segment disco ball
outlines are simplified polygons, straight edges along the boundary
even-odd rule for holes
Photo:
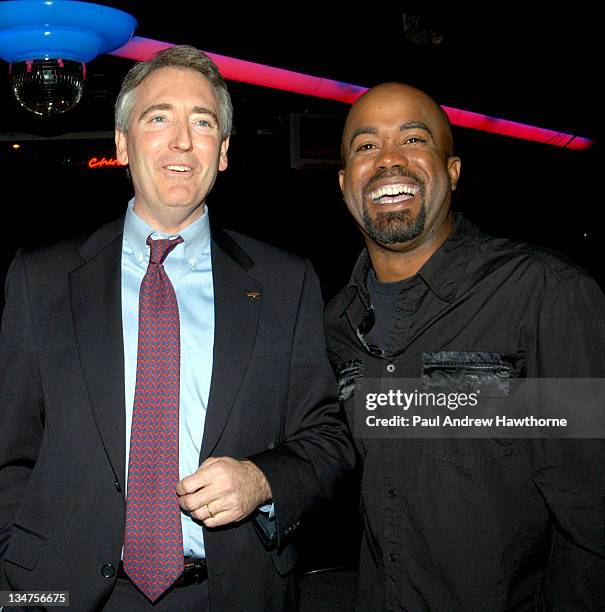
[[[83,2],[75,0],[2,0],[0,4],[0,57],[11,65],[9,71],[12,90],[19,103],[32,112],[46,117],[64,112],[75,106],[82,96],[85,74],[85,64],[101,54],[120,48],[132,38],[137,22],[131,15],[120,10],[90,2]]]
[[[57,59],[39,59],[12,63],[10,67],[10,84],[15,96],[20,104],[35,114],[48,117],[62,113],[74,107],[82,97],[85,77],[85,64],[77,61]]]

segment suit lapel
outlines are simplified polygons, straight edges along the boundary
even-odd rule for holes
[[[72,313],[79,355],[98,430],[118,480],[124,491],[125,455],[125,421],[124,364],[121,301],[121,262],[123,218],[96,232],[79,250],[86,262],[70,273],[70,289]]]
[[[97,231],[79,250],[86,261],[70,273],[70,290],[73,319],[79,355],[97,427],[119,483],[124,491],[125,455],[125,428],[124,364],[121,301],[121,262],[123,218]],[[204,460],[213,452],[228,421],[248,366],[254,345],[262,300],[262,285],[248,273],[255,263],[223,230],[212,228],[212,262],[214,293],[215,324],[212,377],[200,459]]]
[[[262,286],[246,272],[255,264],[236,243],[225,233],[213,228],[212,252],[215,322],[212,377],[200,459],[204,460],[212,453],[218,442],[232,410],[249,363],[255,339],[262,299]]]

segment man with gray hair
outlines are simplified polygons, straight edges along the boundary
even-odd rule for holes
[[[225,170],[233,115],[229,94],[217,68],[207,56],[192,47],[174,47],[134,66],[125,78],[115,106],[117,160],[128,166],[135,192],[124,217],[98,230],[89,239],[17,254],[8,275],[0,347],[0,591],[69,591],[72,610],[281,610],[296,607],[292,574],[297,558],[290,538],[314,506],[333,494],[336,483],[352,466],[355,457],[335,400],[335,383],[325,353],[319,283],[309,263],[239,234],[210,227],[206,200],[219,171]]]

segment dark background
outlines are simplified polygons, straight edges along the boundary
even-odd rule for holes
[[[597,85],[602,80],[595,15],[580,5],[534,13],[505,4],[483,11],[426,8],[404,2],[393,8],[372,2],[353,10],[351,3],[291,5],[289,9],[236,8],[228,2],[215,7],[198,3],[104,2],[132,13],[139,20],[138,35],[163,41],[193,45],[205,50],[365,86],[391,80],[404,81],[425,89],[443,104],[592,138],[597,142],[589,151],[571,151],[460,128],[453,130],[464,169],[454,205],[485,231],[558,249],[590,271],[602,284],[604,277],[599,250],[603,149]],[[318,271],[327,300],[346,282],[361,246],[360,236],[349,217],[338,188],[336,159],[347,105],[229,81],[235,109],[229,168],[218,180],[208,202],[213,220],[311,259]],[[88,169],[88,158],[113,155],[113,102],[130,61],[105,55],[89,63],[86,92],[78,107],[55,120],[37,118],[18,106],[8,89],[8,65],[0,70],[0,166],[4,185],[2,201],[3,238],[0,250],[0,277],[4,273],[16,249],[88,232],[122,214],[132,191],[124,169]],[[346,558],[355,547],[348,528],[351,513],[339,535],[327,531],[323,545],[312,544],[308,557],[313,558],[319,549],[330,564]]]
[[[464,167],[455,206],[485,231],[552,247],[568,255],[602,281],[601,259],[597,255],[602,199],[597,192],[603,155],[597,111],[600,70],[595,75],[597,38],[595,14],[578,6],[531,13],[512,9],[483,11],[431,10],[403,2],[400,7],[367,6],[354,10],[342,3],[328,12],[319,5],[306,5],[283,10],[261,8],[243,9],[187,3],[104,2],[130,12],[139,20],[137,35],[175,43],[190,44],[209,51],[365,86],[398,79],[428,90],[440,103],[592,138],[597,142],[589,151],[572,151],[456,127],[455,136]],[[290,145],[317,160],[337,157],[341,128],[348,106],[344,104],[229,81],[235,109],[229,169],[220,176],[208,201],[213,220],[310,258],[318,270],[326,298],[331,297],[347,279],[362,242],[340,196],[335,162],[294,167]],[[79,106],[55,120],[39,118],[18,106],[8,88],[8,64],[0,73],[0,164],[4,187],[2,202],[5,223],[0,258],[1,277],[16,248],[86,232],[121,214],[132,191],[123,169],[87,169],[88,158],[113,154],[113,101],[131,61],[106,55],[89,62],[86,91]],[[301,115],[299,136],[292,132],[291,122]],[[22,146],[17,152],[11,148],[16,141]]]

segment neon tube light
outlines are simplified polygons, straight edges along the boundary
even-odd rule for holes
[[[334,80],[318,77],[213,53],[206,52],[215,62],[226,79],[352,104],[368,88]],[[592,140],[566,133],[547,129],[446,106],[443,107],[453,125],[574,150],[586,150],[594,144]],[[112,55],[140,61],[152,57],[157,51],[176,45],[151,39],[135,36],[122,47],[112,52]]]

